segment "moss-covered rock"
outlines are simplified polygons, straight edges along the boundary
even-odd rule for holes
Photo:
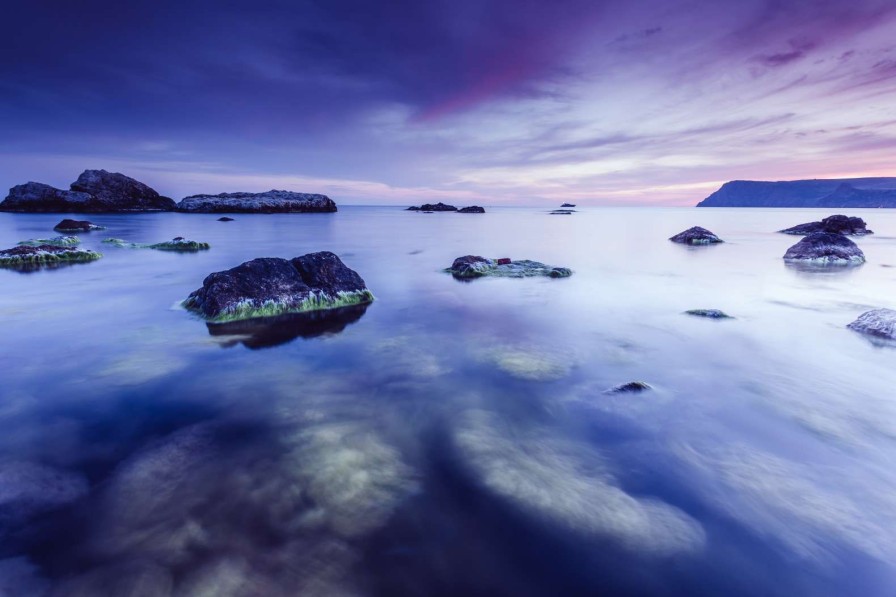
[[[445,270],[456,278],[463,279],[471,279],[485,276],[514,278],[535,277],[541,276],[555,278],[563,278],[571,276],[572,272],[569,268],[552,266],[529,260],[522,260],[512,261],[508,259],[490,259],[479,256],[468,255],[455,259],[451,267]]]
[[[61,247],[73,247],[80,244],[80,239],[75,236],[60,236],[47,239],[31,239],[19,242],[18,245],[35,247],[43,245],[49,245]]]
[[[101,242],[113,245],[123,248],[131,248],[135,249],[144,248],[167,251],[186,252],[193,252],[210,249],[210,245],[207,243],[185,239],[182,237],[177,237],[171,240],[158,243],[134,243],[115,238],[107,238]]]
[[[66,263],[88,262],[99,259],[102,255],[95,251],[44,244],[36,246],[20,246],[0,251],[0,267],[15,268],[28,268],[38,266]]]

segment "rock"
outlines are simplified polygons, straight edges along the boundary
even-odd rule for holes
[[[510,258],[500,258],[498,259],[497,260],[497,264],[500,265],[507,265],[513,262]]]
[[[166,251],[187,252],[194,252],[204,250],[208,250],[211,246],[207,243],[185,239],[182,237],[177,237],[171,240],[153,244],[143,243],[134,243],[115,238],[109,238],[102,240],[103,243],[117,246],[123,248],[137,249],[146,248]]]
[[[733,319],[733,317],[717,309],[694,309],[685,311],[685,314],[693,316],[715,319]]]
[[[862,236],[874,233],[866,228],[866,223],[862,218],[856,217],[850,217],[843,215],[832,215],[818,222],[813,222],[802,224],[780,231],[781,233],[793,235],[806,235],[818,232],[827,232],[847,235]]]
[[[348,267],[332,252],[317,252],[289,260],[278,258],[260,258],[249,261],[229,270],[213,273],[206,277],[201,288],[193,292],[183,303],[186,308],[216,322],[230,321],[341,307],[372,302],[374,298],[359,275]]]
[[[261,193],[236,192],[213,195],[204,194],[189,196],[180,201],[177,206],[178,211],[196,213],[298,213],[337,212],[336,203],[325,195],[302,193],[280,190],[271,190]]]
[[[97,230],[104,230],[105,227],[96,225],[88,221],[81,221],[70,219],[64,219],[54,227],[54,230],[58,232],[85,232]]]
[[[861,315],[853,322],[847,325],[848,328],[858,332],[879,338],[896,341],[896,310],[882,308],[869,311]]]
[[[234,221],[234,219],[226,216],[222,216],[224,217],[218,218],[218,221],[225,222]]]
[[[864,263],[865,259],[863,252],[855,243],[842,234],[826,232],[819,232],[808,235],[787,250],[783,257],[785,261],[796,262],[807,262],[819,265],[851,265]]]
[[[0,211],[23,212],[68,212],[83,213],[106,212],[171,211],[176,208],[173,200],[162,196],[146,185],[124,175],[103,170],[85,170],[71,186],[71,191],[63,191],[42,183],[31,182],[13,187],[7,197],[0,205]]]
[[[28,268],[65,263],[87,262],[99,259],[102,255],[94,251],[67,247],[63,247],[45,244],[36,246],[21,246],[0,251],[0,267],[17,268]]]
[[[577,206],[575,204],[565,203],[564,203],[561,205],[561,208],[573,208]]]
[[[458,210],[457,209],[457,213],[485,213],[484,207],[476,206],[468,206],[470,207],[465,207]]]
[[[649,384],[639,381],[634,381],[615,386],[604,391],[604,394],[606,394],[640,393],[654,389]]]
[[[669,240],[676,243],[694,245],[712,244],[724,242],[718,236],[706,229],[698,226],[695,226],[672,237]]]
[[[86,193],[94,197],[105,208],[97,211],[173,211],[176,206],[172,199],[160,195],[152,188],[134,179],[119,173],[111,173],[104,170],[85,170],[71,186],[71,190]]]
[[[528,260],[520,260],[511,262],[505,259],[495,260],[477,256],[468,255],[454,260],[451,267],[446,270],[457,278],[462,279],[468,279],[486,276],[518,278],[541,276],[556,278],[568,277],[573,273],[567,268],[550,266],[542,263]]]
[[[60,247],[72,247],[80,244],[80,239],[75,236],[59,236],[48,239],[30,239],[25,241],[21,241],[17,244],[20,246],[29,246],[34,247],[42,245],[50,245]]]
[[[436,204],[425,204],[419,207],[411,207],[407,209],[413,211],[436,212],[459,211],[456,207],[440,202]]]

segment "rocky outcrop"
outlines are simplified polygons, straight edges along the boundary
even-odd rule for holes
[[[71,190],[65,191],[41,183],[31,182],[11,188],[8,196],[0,205],[0,211],[37,213],[42,212],[71,212],[78,213],[172,211],[176,208],[173,200],[158,194],[155,190],[140,182],[118,173],[111,173],[104,170],[85,170],[71,186]]]
[[[468,206],[457,210],[457,213],[481,213],[479,214],[485,213],[485,209],[479,206]]]
[[[806,236],[796,244],[789,248],[783,257],[785,261],[808,263],[814,265],[849,265],[860,264],[865,261],[865,256],[859,247],[852,241],[842,234],[826,232],[818,232]]]
[[[89,262],[98,259],[103,256],[95,251],[44,244],[36,246],[20,246],[0,251],[0,267],[19,268],[28,268],[65,263]]]
[[[101,242],[113,245],[123,248],[146,248],[165,251],[186,252],[195,252],[209,249],[210,245],[204,242],[189,240],[182,237],[175,237],[174,239],[153,244],[141,243],[133,243],[115,238],[107,238]]]
[[[272,316],[369,303],[374,298],[361,277],[331,252],[317,252],[288,260],[280,258],[260,258],[249,261],[229,270],[213,273],[206,277],[201,288],[193,292],[184,302],[185,307],[212,321],[220,322]]]
[[[721,243],[723,242],[718,236],[706,229],[698,226],[694,226],[668,239],[676,243],[692,245],[700,245]]]
[[[325,195],[303,193],[281,190],[271,190],[266,192],[258,193],[238,192],[213,195],[204,194],[189,196],[181,200],[176,206],[179,211],[195,213],[302,213],[337,212],[337,207],[334,201]]]
[[[869,311],[862,314],[853,322],[847,325],[848,328],[867,335],[885,340],[896,341],[896,310],[883,308]]]
[[[866,228],[867,224],[861,217],[849,217],[845,215],[832,215],[818,222],[813,222],[802,224],[779,231],[782,233],[792,235],[806,235],[818,232],[826,232],[856,236],[862,236],[874,233]]]
[[[733,317],[718,309],[694,309],[685,311],[685,314],[693,316],[714,319],[733,319]]]
[[[67,233],[76,232],[87,232],[97,230],[104,230],[105,227],[96,225],[88,221],[82,221],[70,219],[64,219],[54,227],[54,231]]]
[[[418,207],[414,206],[407,208],[407,210],[412,211],[437,212],[458,211],[457,207],[440,202],[436,204],[424,204]]]
[[[562,278],[569,277],[572,273],[569,268],[551,266],[538,262],[528,260],[490,259],[479,256],[468,255],[454,260],[451,267],[446,270],[456,278],[463,279],[471,279],[485,276],[519,278],[541,276],[555,278]]]
[[[726,183],[718,190],[699,203],[697,207],[838,207],[843,208],[896,207],[896,178],[885,178],[834,179],[823,179],[769,182],[765,181],[734,181]]]

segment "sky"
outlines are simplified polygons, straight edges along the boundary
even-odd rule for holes
[[[729,179],[773,180],[896,175],[896,2],[889,0],[493,0],[145,1],[6,0],[0,46],[0,189],[33,180],[65,188],[87,167],[127,173],[177,200],[189,194],[282,189],[329,194],[339,204],[416,204],[438,200],[459,205],[548,205],[568,201],[582,205],[693,205]]]

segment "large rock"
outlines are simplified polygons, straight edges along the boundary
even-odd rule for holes
[[[694,245],[714,244],[723,242],[718,236],[706,229],[698,226],[694,226],[674,236],[669,238],[669,240],[676,243]]]
[[[818,232],[827,232],[847,235],[862,236],[874,233],[867,229],[865,221],[859,217],[849,217],[845,215],[832,215],[818,222],[813,222],[802,224],[780,231],[781,233],[793,235],[806,235]]]
[[[111,173],[104,170],[85,170],[71,186],[71,191],[60,190],[46,184],[31,182],[11,188],[8,196],[0,205],[0,211],[23,212],[65,212],[82,213],[115,212],[171,211],[175,209],[174,201],[158,194],[155,190],[140,182],[118,173]]]
[[[698,204],[698,207],[818,207],[844,208],[896,207],[896,178],[882,178],[840,179],[822,179],[772,182],[764,181],[734,181],[726,183],[718,190]]]
[[[490,259],[479,256],[468,255],[455,259],[451,267],[446,270],[456,278],[463,279],[471,279],[485,276],[519,278],[541,276],[555,278],[563,278],[571,276],[572,272],[568,268],[552,266],[530,260]]]
[[[231,321],[340,307],[371,302],[373,298],[364,281],[355,271],[345,266],[334,253],[319,251],[289,260],[278,258],[260,258],[249,261],[229,270],[211,274],[204,280],[201,288],[191,293],[184,303],[185,307],[213,321]]]
[[[807,236],[788,249],[783,258],[787,261],[794,262],[803,262],[815,265],[847,265],[860,264],[865,261],[865,256],[859,247],[852,241],[842,234],[826,232],[817,232]]]
[[[846,326],[855,331],[871,336],[888,340],[896,341],[896,310],[883,308],[865,312],[854,321]]]
[[[177,209],[184,212],[203,213],[292,213],[337,212],[336,203],[325,195],[302,193],[280,190],[272,190],[260,193],[237,192],[214,195],[203,194],[186,197],[178,203]]]

